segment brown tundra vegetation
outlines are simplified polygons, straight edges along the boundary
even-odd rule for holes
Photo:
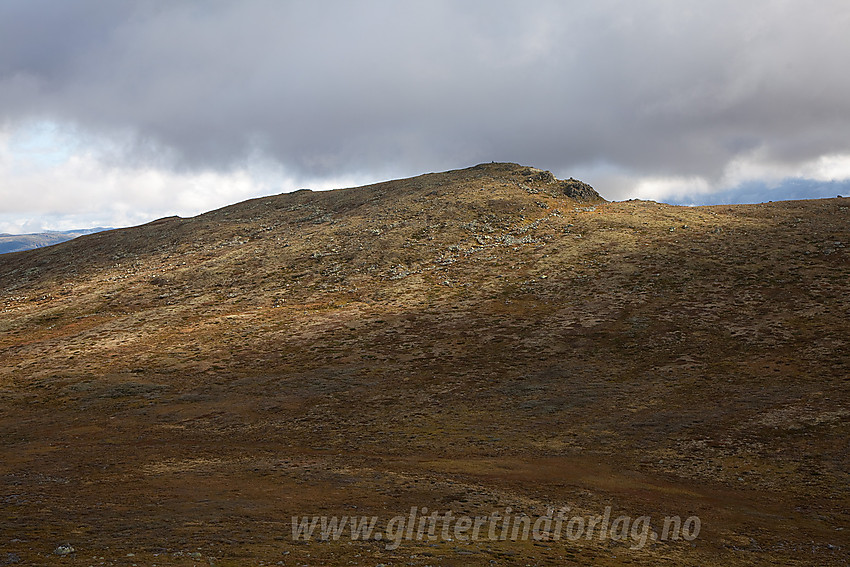
[[[515,164],[495,164],[324,193],[303,191],[247,201],[192,218],[167,218],[137,227],[96,233],[51,247],[0,255],[0,565],[847,565],[850,534],[850,198],[684,208],[645,201],[607,202],[586,184]],[[457,527],[392,539],[391,519],[413,509],[475,519],[498,514],[533,520],[569,507],[568,517],[652,518],[646,541],[611,525],[577,537],[488,537],[486,524],[476,539]],[[293,517],[378,518],[370,537],[293,537]],[[662,537],[665,517],[691,523]]]

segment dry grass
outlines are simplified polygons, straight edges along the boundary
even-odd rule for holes
[[[537,172],[510,164],[495,164],[361,188],[319,193],[302,192],[250,201],[190,219],[166,219],[145,226],[92,235],[51,248],[0,256],[0,496],[5,503],[0,532],[0,565],[11,552],[28,564],[47,564],[56,545],[71,541],[80,564],[197,564],[198,554],[211,564],[444,564],[842,565],[846,557],[848,514],[848,380],[850,199],[835,199],[735,206],[684,208],[649,202],[575,202]],[[379,542],[292,542],[291,515],[374,514],[385,520],[414,506],[479,516],[507,507],[533,515],[563,504],[594,514],[609,506],[628,516],[700,515],[704,528],[697,541],[656,543],[637,551],[615,542],[405,542],[393,552]]]

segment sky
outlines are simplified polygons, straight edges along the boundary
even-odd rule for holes
[[[317,190],[353,186],[501,160],[548,169],[560,178],[576,177],[590,183],[608,200],[639,198],[682,204],[731,203],[850,195],[850,3],[845,0],[631,0],[508,0],[300,1],[272,0],[0,0],[0,232],[20,233],[100,226],[128,226],[171,215],[189,216],[249,198],[306,188]]]

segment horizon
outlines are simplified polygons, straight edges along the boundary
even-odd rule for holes
[[[132,226],[170,215],[191,216],[239,201],[308,187],[317,190],[357,186],[489,161],[516,161],[586,181],[610,200],[647,199],[674,204],[731,204],[825,197],[850,193],[850,77],[845,73],[850,5],[834,0],[808,5],[757,0],[748,4],[650,1],[632,5],[574,2],[412,2],[401,5],[383,0],[275,4],[260,0],[210,5],[194,0],[177,3],[116,4],[93,0],[49,3],[13,0],[0,4],[0,232],[16,234],[99,226]]]
[[[814,200],[842,198],[847,195],[835,192],[842,190],[850,195],[850,181],[838,183],[834,182],[816,184],[800,187],[799,182],[791,180],[783,194],[786,198],[763,199],[759,201],[760,196],[774,196],[775,189],[759,184],[754,184],[750,187],[709,194],[709,201],[701,201],[698,194],[681,199],[673,199],[666,201],[637,197],[630,197],[622,199],[607,199],[603,190],[593,186],[607,202],[623,202],[633,200],[650,201],[674,206],[693,207],[735,205],[753,205],[787,201]],[[69,228],[49,228],[44,230],[31,232],[12,232],[0,231],[0,237],[8,237],[29,236],[54,233],[66,233],[88,231],[96,232],[135,227],[168,217],[192,218],[223,207],[216,207],[185,216],[174,213],[150,218],[136,223],[119,226],[73,226]],[[264,195],[258,195],[223,205],[227,207],[252,199],[276,196],[303,190],[322,192],[349,189],[357,189],[394,180],[396,179],[381,179],[375,181],[354,186],[332,187],[317,189],[305,187]],[[439,172],[424,172],[420,174],[398,179],[408,179]],[[736,201],[722,201],[721,197],[739,199]],[[528,164],[519,164],[530,167],[536,167]],[[459,170],[476,167],[473,165]]]

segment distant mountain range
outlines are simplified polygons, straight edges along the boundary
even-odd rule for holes
[[[98,227],[89,229],[77,229],[65,231],[51,231],[19,235],[0,234],[0,254],[15,252],[48,246],[76,238],[80,236],[108,230],[110,228]]]

